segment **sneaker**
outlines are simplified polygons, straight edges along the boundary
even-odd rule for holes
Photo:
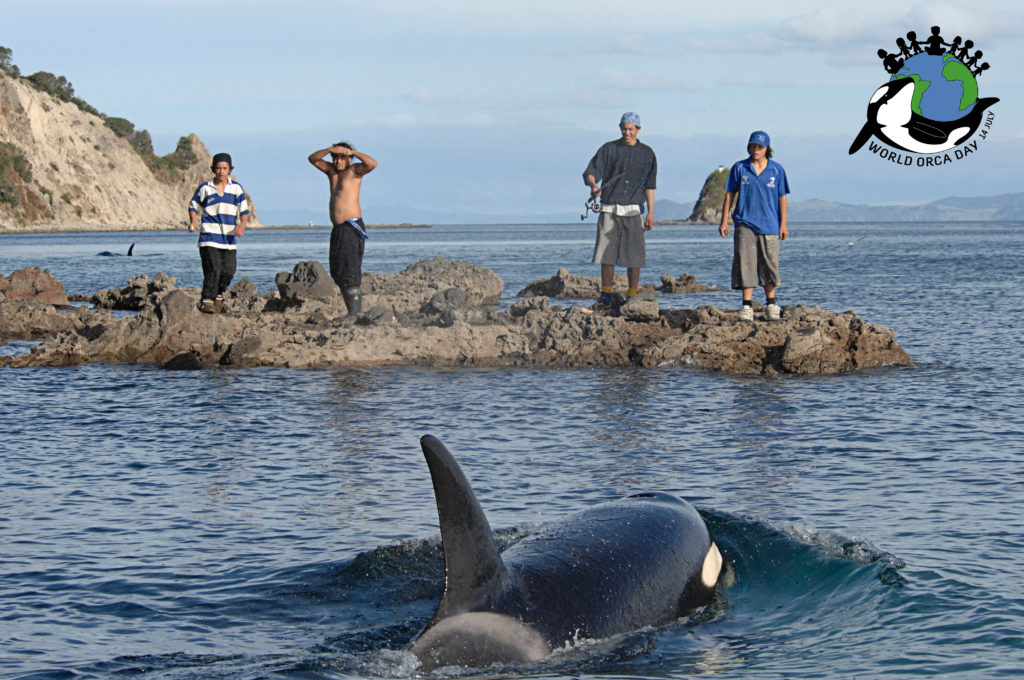
[[[752,306],[747,305],[743,305],[739,312],[739,321],[754,321],[754,312]]]
[[[600,295],[598,302],[599,304],[607,306],[611,306],[612,302],[612,293],[602,292]]]
[[[781,317],[781,308],[776,304],[770,304],[766,306],[766,316],[768,320],[779,320]]]
[[[215,305],[214,300],[206,299],[202,299],[199,310],[203,313],[207,313],[210,314],[215,313]]]

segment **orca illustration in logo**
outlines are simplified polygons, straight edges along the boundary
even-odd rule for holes
[[[863,146],[873,135],[891,146],[907,151],[923,154],[939,153],[955,147],[973,135],[981,125],[985,110],[1000,100],[994,97],[979,98],[971,112],[961,118],[951,121],[937,121],[929,119],[913,111],[912,104],[915,82],[908,78],[901,78],[887,83],[876,90],[868,105],[866,122],[850,147],[849,153],[853,154]]]

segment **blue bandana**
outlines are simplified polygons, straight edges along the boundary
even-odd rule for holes
[[[627,112],[622,115],[622,117],[620,121],[620,125],[625,124],[631,124],[637,127],[641,127],[639,114],[632,112]]]

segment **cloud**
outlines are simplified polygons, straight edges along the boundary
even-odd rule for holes
[[[704,89],[702,86],[682,77],[617,69],[602,69],[593,79],[595,83],[600,83],[601,89],[612,90],[620,90],[628,92],[661,92],[665,93],[694,92]]]

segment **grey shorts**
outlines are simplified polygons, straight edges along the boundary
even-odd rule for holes
[[[760,234],[745,224],[735,224],[734,235],[734,252],[731,287],[735,289],[753,288],[758,286],[771,285],[777,286],[781,284],[779,264],[780,236]]]
[[[593,259],[593,263],[621,266],[629,268],[643,268],[646,264],[644,219],[642,215],[620,216],[603,211],[598,217],[596,241]]]

